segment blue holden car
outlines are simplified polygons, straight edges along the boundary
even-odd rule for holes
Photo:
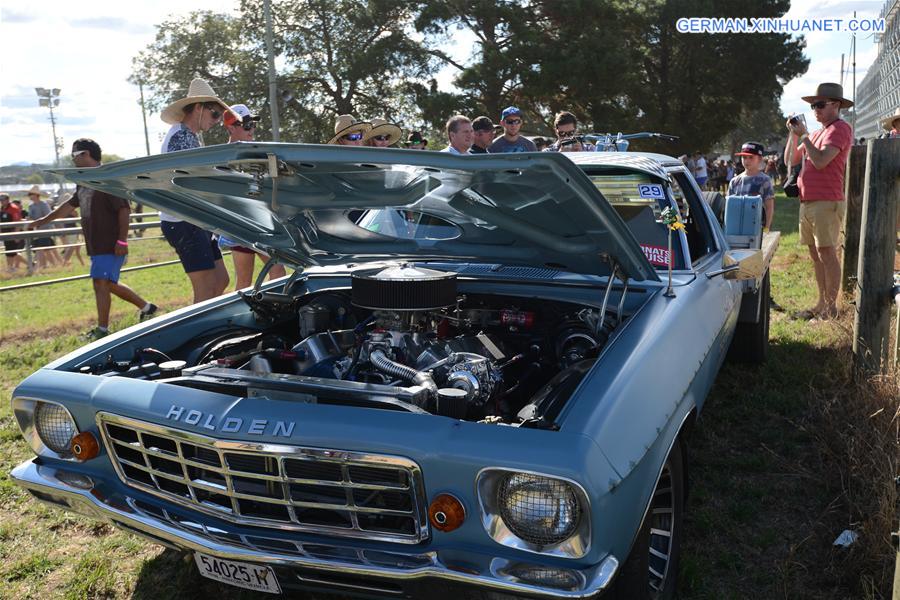
[[[64,172],[70,180],[172,213],[250,246],[295,269],[290,276],[227,295],[179,310],[94,342],[40,369],[16,387],[12,401],[16,420],[36,456],[13,469],[12,479],[42,502],[91,516],[192,556],[201,575],[230,585],[273,594],[298,589],[403,597],[454,597],[487,591],[536,598],[671,598],[674,594],[685,504],[688,436],[728,350],[748,360],[764,359],[768,330],[768,263],[778,238],[760,239],[758,199],[728,199],[726,228],[679,161],[659,155],[616,153],[542,153],[460,156],[443,153],[329,146],[251,143],[222,145]]]

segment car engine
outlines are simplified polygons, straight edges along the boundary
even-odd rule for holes
[[[405,263],[352,272],[351,287],[296,296],[258,292],[244,296],[253,311],[270,319],[274,325],[263,331],[231,332],[167,353],[146,348],[142,353],[182,359],[158,361],[160,374],[149,378],[234,395],[264,395],[307,402],[342,404],[430,413],[458,419],[510,424],[542,418],[536,403],[546,404],[561,390],[572,391],[602,348],[621,315],[604,314],[603,309],[535,298],[459,293],[456,274]],[[289,319],[273,317],[278,313],[291,315]]]

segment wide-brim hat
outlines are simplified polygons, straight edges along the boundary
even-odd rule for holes
[[[380,118],[375,118],[371,120],[372,128],[365,134],[363,139],[364,143],[374,137],[385,135],[389,136],[389,145],[393,145],[402,138],[402,129],[397,125]]]
[[[881,120],[881,125],[885,130],[890,131],[893,129],[893,123],[900,119],[900,108],[897,108],[893,115],[887,117]],[[897,128],[900,129],[900,127]]]
[[[31,195],[33,194],[46,197],[50,195],[45,192],[41,190],[37,184],[34,184],[26,193],[26,195]]]
[[[360,132],[364,134],[371,129],[372,125],[370,122],[358,121],[351,115],[347,114],[339,115],[334,127],[335,135],[326,143],[331,144],[337,144],[338,140],[342,137],[353,133]]]
[[[417,131],[411,131],[407,137],[407,139],[404,143],[405,146],[415,145],[419,144],[423,144],[427,146],[428,140],[422,136],[421,132]]]
[[[214,102],[222,106],[223,113],[229,110],[229,106],[217,96],[207,81],[199,78],[194,78],[191,82],[186,96],[173,102],[164,109],[161,114],[161,119],[168,124],[174,124],[182,121],[185,115],[184,111],[184,107],[190,104],[197,103]]]
[[[815,95],[802,97],[803,101],[810,103],[823,99],[838,100],[840,101],[841,108],[848,108],[853,106],[854,104],[851,100],[844,98],[842,85],[835,83],[822,83],[817,86]]]

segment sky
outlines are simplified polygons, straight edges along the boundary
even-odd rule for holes
[[[198,0],[156,0],[152,3],[103,0],[68,1],[48,0],[40,2],[5,2],[0,9],[0,81],[0,122],[5,140],[0,146],[0,165],[19,163],[49,163],[54,160],[53,139],[48,109],[39,107],[35,87],[60,88],[61,98],[56,112],[57,136],[63,138],[65,153],[70,150],[72,141],[82,136],[95,138],[107,152],[130,158],[146,155],[138,88],[128,82],[132,58],[154,40],[156,25],[169,17],[214,6]],[[841,80],[841,54],[850,52],[850,33],[816,32],[807,35],[806,55],[811,59],[809,72],[786,85],[782,102],[784,112],[805,112],[809,123],[813,122],[808,106],[799,97],[813,94],[818,82]],[[855,9],[860,17],[877,18],[884,0],[795,0],[786,18],[851,18]],[[877,53],[871,35],[857,36],[856,81],[859,85]],[[147,116],[151,153],[156,153],[167,128],[156,113]],[[239,0],[220,0],[213,5],[221,12],[235,11]],[[457,37],[458,48],[450,49],[453,54],[463,53],[472,44]],[[850,75],[844,81],[845,95],[852,98]],[[450,71],[437,78],[442,85],[449,85]]]

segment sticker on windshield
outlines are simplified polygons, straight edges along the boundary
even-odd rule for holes
[[[668,266],[671,260],[671,256],[668,248],[664,247],[640,244],[640,246],[649,262],[655,266]]]
[[[639,197],[643,199],[665,199],[664,191],[662,186],[658,184],[642,184],[638,186]]]

